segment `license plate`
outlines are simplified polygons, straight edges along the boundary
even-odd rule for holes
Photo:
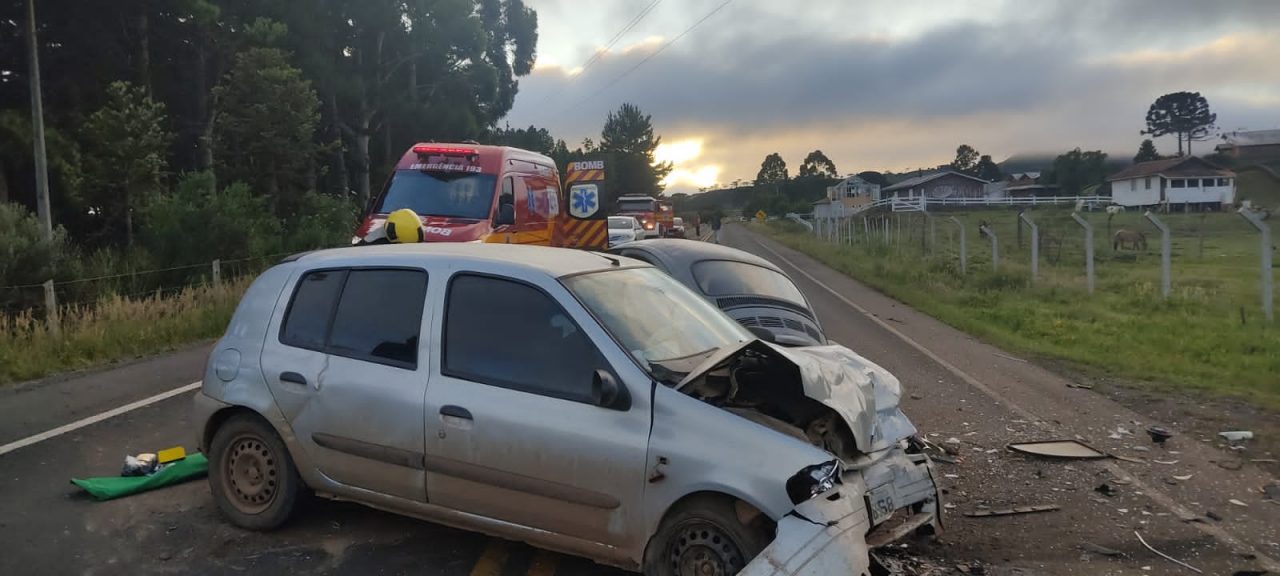
[[[868,497],[871,517],[873,526],[881,523],[894,513],[898,507],[896,503],[896,494],[892,483],[888,483],[869,492]]]

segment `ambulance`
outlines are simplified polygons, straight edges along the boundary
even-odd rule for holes
[[[482,242],[594,248],[591,238],[568,233],[576,228],[595,229],[585,225],[598,221],[601,234],[599,249],[604,249],[607,238],[607,225],[603,210],[576,210],[572,216],[564,205],[559,173],[553,160],[545,155],[517,148],[471,144],[420,143],[415,145],[403,155],[381,191],[373,198],[352,240],[353,244],[376,243],[386,238],[388,215],[398,210],[410,209],[422,219],[421,242]]]

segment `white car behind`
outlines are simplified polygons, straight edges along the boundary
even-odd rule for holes
[[[645,234],[644,228],[636,218],[632,216],[610,216],[608,219],[608,247],[611,248],[627,242],[643,239]]]

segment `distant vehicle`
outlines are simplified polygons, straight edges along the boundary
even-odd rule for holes
[[[560,179],[554,161],[545,155],[516,148],[467,144],[419,143],[402,156],[382,190],[373,198],[352,241],[355,245],[377,235],[389,214],[398,209],[410,208],[421,217],[425,242],[492,242],[518,244],[563,245],[556,227],[560,225],[561,203]]]
[[[768,333],[771,340],[785,346],[809,346],[827,343],[817,316],[803,294],[790,278],[771,262],[746,252],[718,244],[654,239],[626,244],[610,250],[612,253],[644,261],[656,266],[716,305],[741,324],[759,334]]]
[[[414,243],[318,251],[292,257],[264,272],[251,284],[211,355],[192,413],[200,448],[208,456],[211,497],[225,518],[243,528],[268,531],[288,521],[304,491],[566,552],[654,576],[799,574],[841,576],[869,573],[868,534],[886,541],[915,529],[940,529],[940,502],[929,459],[911,440],[917,431],[900,409],[900,382],[886,370],[842,347],[784,348],[761,341],[675,279],[639,261],[580,250],[453,243]]]
[[[672,226],[667,236],[670,238],[686,238],[686,230],[682,217],[674,217],[673,219]]]
[[[623,216],[633,216],[644,226],[646,238],[659,238],[664,237],[673,224],[673,215],[671,203],[648,196],[622,196],[618,198],[616,215]]]
[[[646,231],[636,218],[629,216],[610,216],[608,219],[608,228],[609,232],[608,245],[610,248],[625,243],[643,239]]]

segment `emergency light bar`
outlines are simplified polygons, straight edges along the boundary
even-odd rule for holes
[[[449,147],[442,147],[426,145],[416,145],[411,149],[415,154],[422,155],[457,155],[474,156],[478,155],[478,151],[471,148]]]

